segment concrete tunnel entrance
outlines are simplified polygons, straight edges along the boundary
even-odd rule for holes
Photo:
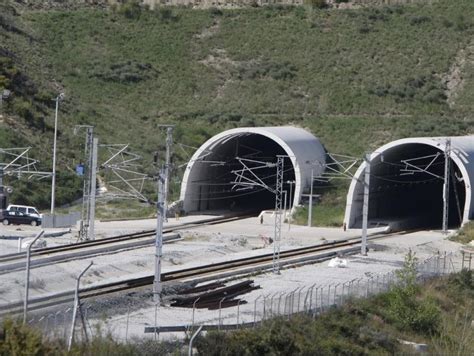
[[[284,156],[283,191],[286,191],[286,207],[290,208],[299,202],[304,191],[308,190],[310,182],[311,168],[314,161],[325,162],[325,151],[318,139],[308,132],[302,129],[293,127],[266,127],[264,128],[239,128],[226,131],[211,138],[199,148],[188,163],[182,182],[180,199],[183,203],[183,209],[187,212],[200,212],[221,210],[242,211],[251,211],[255,212],[267,209],[273,209],[275,205],[275,195],[272,191],[276,185],[276,169],[275,165],[278,155]],[[264,188],[268,186],[271,190]],[[320,167],[315,169],[324,169]]]
[[[199,175],[191,182],[195,187],[194,194],[191,198],[196,211],[215,210],[228,210],[253,211],[273,208],[275,204],[275,196],[272,192],[258,184],[263,184],[275,190],[276,176],[276,167],[267,167],[260,162],[269,162],[276,163],[277,155],[285,155],[284,149],[270,139],[263,136],[253,135],[232,137],[221,143],[218,150],[212,151],[197,163],[200,167]],[[289,181],[294,181],[295,175],[293,166],[289,158],[285,158],[284,167],[284,184],[283,189],[289,191]],[[291,205],[292,198],[288,193],[286,204]],[[239,178],[242,173],[244,179]]]
[[[443,193],[445,160],[444,147],[413,142],[409,142],[378,151],[372,155],[371,164],[368,222],[370,227],[388,225],[394,230],[399,230],[421,228],[429,228],[440,229],[443,221]],[[448,221],[450,228],[457,228],[463,223],[466,201],[466,186],[463,173],[457,163],[450,157]],[[348,204],[346,210],[346,222],[349,228],[360,228],[362,223],[363,183],[366,168],[363,164],[356,175],[359,181],[352,184],[348,196]]]

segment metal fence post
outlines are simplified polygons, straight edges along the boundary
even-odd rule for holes
[[[57,336],[58,331],[57,328],[57,317],[61,311],[56,311],[58,312],[54,313],[54,334],[56,338]]]
[[[228,296],[224,297],[219,301],[219,321],[218,328],[219,332],[221,328],[221,318],[222,312],[221,314],[222,308],[222,303],[227,297]]]
[[[310,289],[309,306],[309,312],[313,311],[312,310],[312,303],[313,295],[313,291],[316,286],[316,284],[313,284]],[[316,297],[317,295],[317,289],[319,288],[316,288]]]
[[[189,345],[188,356],[192,356],[193,354],[193,343],[195,338],[201,331],[203,327],[203,325],[200,325],[196,332],[193,334],[190,340]]]
[[[255,328],[256,324],[256,314],[257,306],[257,302],[262,296],[261,294],[256,300],[255,298],[254,305],[254,323],[253,327]]]
[[[288,320],[289,320],[293,312],[294,300],[294,296],[296,292],[296,289],[289,293],[288,302],[288,311],[287,309],[288,315]]]
[[[340,284],[335,284],[333,287],[333,291],[332,293],[333,297],[333,301],[332,305],[336,304],[336,294],[337,288],[339,285]]]
[[[49,335],[49,331],[50,331],[48,327],[49,325],[49,319],[51,315],[52,314],[49,314],[45,316],[45,324],[43,328],[44,331],[45,329],[46,337],[50,336]]]
[[[129,327],[130,311],[130,306],[128,303],[127,308],[127,316],[126,329],[126,333],[125,338],[127,344],[128,341],[128,335]]]
[[[300,311],[300,303],[301,291],[302,291],[304,287],[301,287],[298,291],[297,309],[298,314]]]
[[[304,302],[304,312],[306,313],[308,310],[308,306],[307,301],[308,303],[308,298],[311,286],[310,288],[309,286],[305,295]]]
[[[287,293],[286,292],[284,302],[283,315],[286,315],[287,311],[286,312],[287,308],[288,297],[291,292]]]
[[[154,340],[157,340],[158,335],[157,334],[157,320],[158,308],[159,302],[155,302],[154,319],[154,324],[155,330],[153,336],[154,334]]]
[[[274,316],[273,309],[273,298],[277,295],[275,294],[279,294],[277,293],[279,292],[275,293],[271,295],[270,302],[270,316],[272,317]],[[279,314],[279,310],[278,308],[278,312]]]
[[[44,230],[41,230],[35,237],[27,247],[26,261],[26,265],[25,286],[24,302],[23,319],[23,324],[27,323],[26,322],[28,310],[29,287],[30,272],[30,268],[31,250],[35,242],[44,234]]]
[[[438,249],[437,256],[437,268],[436,275],[437,277],[440,273],[440,261],[441,255],[439,250]]]
[[[196,304],[200,299],[202,297],[198,297],[193,303],[192,320],[191,328],[193,331],[194,327],[195,317],[195,312]]]
[[[310,303],[311,308],[311,312],[314,314],[316,313],[316,309],[318,304],[318,290],[320,289],[321,285],[313,285],[311,292],[311,305]],[[315,297],[314,299],[315,305],[313,309],[313,307],[312,303],[313,295],[313,287],[314,289],[315,293]],[[314,312],[312,310],[314,309]]]
[[[324,296],[325,294],[324,290],[324,286],[321,286],[320,289],[320,294],[319,292],[320,296],[319,295],[320,303],[320,315],[323,312],[324,308]],[[315,313],[314,316],[315,318]]]
[[[443,266],[443,274],[447,273],[446,272],[446,263],[447,255],[446,251],[444,251]]]
[[[72,309],[71,308],[67,308],[64,312],[63,325],[64,323],[64,332],[63,336],[64,340],[66,340],[67,334],[67,316],[68,312]]]
[[[237,329],[239,328],[239,324],[240,308],[240,304],[242,300],[240,299],[238,300],[237,309]]]
[[[79,274],[76,280],[76,285],[74,302],[74,306],[72,319],[71,324],[71,332],[69,337],[68,348],[68,352],[71,349],[74,337],[74,331],[76,318],[77,314],[77,310],[79,306],[79,290],[80,280],[89,268],[93,265],[93,261],[91,261],[89,265]]]
[[[278,308],[277,315],[281,314],[280,313],[280,308],[281,298],[284,294],[285,293],[280,293],[278,301]]]
[[[294,289],[296,290],[292,290],[289,294],[288,299],[288,313],[287,315],[289,320],[293,312],[294,300],[294,296],[298,288]]]
[[[266,318],[266,300],[269,295],[267,295],[263,297],[263,315],[262,320],[265,320]]]

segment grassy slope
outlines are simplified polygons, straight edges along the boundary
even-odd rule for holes
[[[399,340],[428,344],[428,355],[472,355],[474,351],[474,332],[471,323],[474,313],[474,287],[473,272],[466,271],[429,281],[421,287],[394,288],[390,291],[368,299],[350,300],[340,307],[331,309],[315,318],[305,315],[293,316],[290,321],[283,318],[268,319],[262,326],[228,332],[210,332],[197,338],[194,344],[201,355],[388,355],[415,355],[413,348],[399,344]],[[15,349],[18,355],[44,354],[51,355],[180,355],[186,353],[187,340],[176,340],[158,341],[150,339],[133,339],[124,344],[103,333],[99,326],[88,343],[76,342],[70,352],[65,351],[64,341],[43,339],[39,330],[6,320],[3,324],[4,338],[0,339],[0,353],[7,355],[13,354]]]
[[[74,124],[93,124],[102,142],[115,143],[130,142],[149,159],[149,153],[163,145],[157,124],[168,122],[177,123],[176,141],[197,146],[217,131],[236,126],[270,125],[290,123],[306,127],[320,137],[330,151],[358,155],[393,139],[407,136],[461,134],[472,132],[472,98],[474,91],[474,66],[467,65],[463,74],[466,81],[457,106],[449,108],[445,101],[443,78],[448,72],[459,51],[468,45],[473,33],[474,2],[467,0],[453,1],[444,0],[436,4],[341,11],[275,7],[233,10],[194,10],[175,8],[142,13],[139,17],[130,19],[105,9],[80,9],[72,11],[25,11],[16,21],[35,38],[33,42],[18,34],[10,34],[12,40],[6,44],[15,50],[29,76],[52,96],[55,89],[53,81],[67,93],[67,100],[61,107],[60,163],[62,167],[80,159],[79,141],[71,135]],[[36,145],[49,146],[52,111],[46,107],[45,116],[46,128],[41,143],[35,135],[22,134]],[[0,138],[5,126],[0,125]],[[177,159],[185,159],[179,151]]]
[[[244,329],[230,333],[218,332],[211,332],[199,338],[196,343],[199,352],[208,355],[377,355],[408,355],[417,354],[410,347],[401,345],[398,340],[403,340],[428,344],[428,354],[439,355],[469,355],[474,352],[473,331],[470,326],[473,314],[474,285],[472,272],[465,271],[449,277],[428,282],[416,292],[416,298],[409,301],[399,298],[405,295],[407,290],[397,289],[366,300],[351,301],[340,308],[334,309],[314,319],[305,315],[289,319],[272,320],[257,329]]]
[[[463,226],[458,232],[458,233],[450,238],[453,241],[459,242],[464,244],[468,244],[472,241],[474,241],[474,222],[471,221]]]

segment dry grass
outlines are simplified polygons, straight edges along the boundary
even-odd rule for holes
[[[466,224],[460,229],[456,235],[451,238],[452,241],[461,242],[459,243],[467,244],[474,240],[474,222],[471,221]]]

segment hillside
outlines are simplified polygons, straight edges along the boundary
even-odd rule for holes
[[[15,94],[2,105],[3,117],[0,123],[0,146],[32,145],[41,157],[49,157],[52,145],[53,99],[61,90],[67,95],[60,108],[59,165],[65,172],[81,159],[81,138],[73,136],[73,125],[93,124],[102,143],[129,143],[149,160],[151,152],[164,146],[158,125],[164,123],[176,123],[175,141],[196,147],[217,131],[238,126],[275,125],[289,123],[308,128],[323,141],[331,152],[358,155],[393,139],[410,136],[473,134],[474,62],[474,2],[467,0],[441,0],[433,4],[375,7],[345,10],[274,6],[228,10],[215,9],[201,10],[162,7],[152,11],[130,4],[119,7],[57,7],[47,11],[2,0],[0,7],[0,64],[0,87],[11,89]],[[62,203],[77,192],[77,182],[59,195]],[[45,206],[49,200],[33,194],[32,202]],[[175,161],[183,161],[188,157],[177,147]],[[45,167],[51,162],[44,158]],[[65,177],[62,186],[71,178]]]

